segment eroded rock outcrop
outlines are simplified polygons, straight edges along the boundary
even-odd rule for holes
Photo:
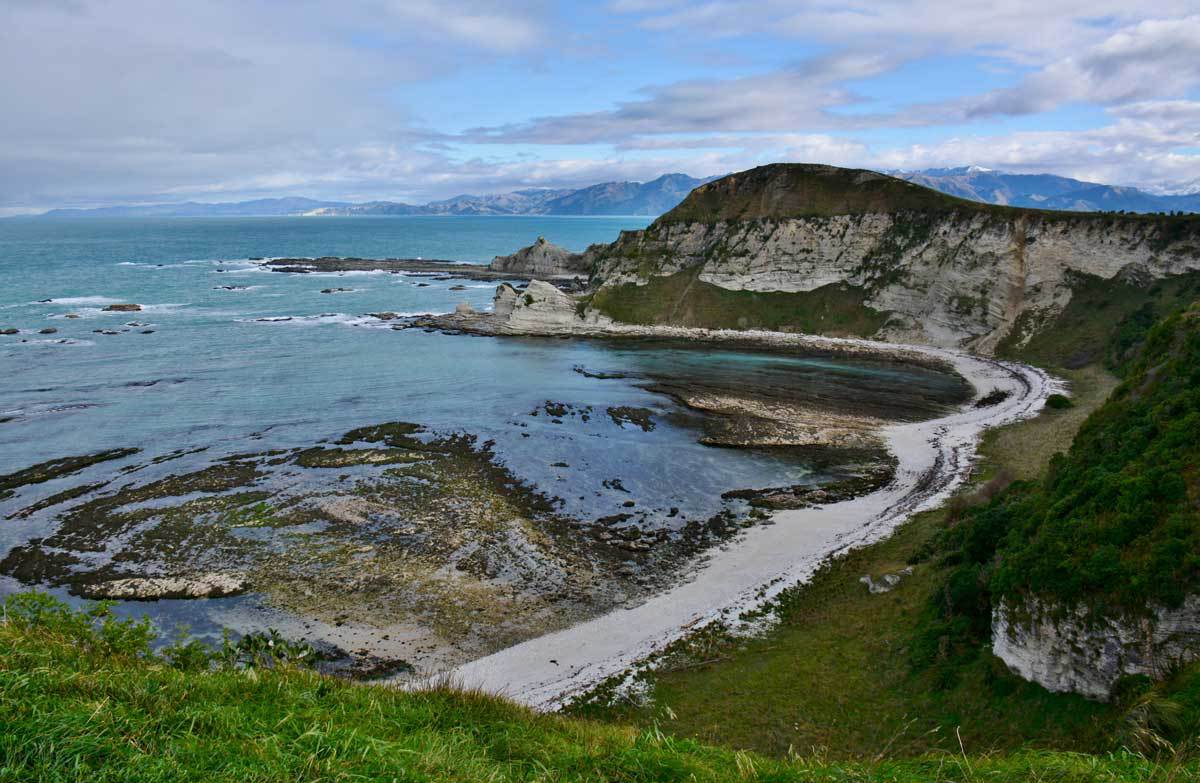
[[[581,313],[579,302],[574,297],[543,281],[533,280],[522,292],[507,284],[498,287],[493,302],[493,332],[501,334],[560,334],[577,333],[583,326],[602,324],[611,320],[593,313],[586,321]]]
[[[1083,609],[1058,614],[1035,602],[1015,607],[1003,602],[992,611],[992,651],[1016,674],[1055,692],[1076,692],[1093,699],[1108,700],[1117,682],[1124,676],[1145,675],[1157,680],[1166,677],[1180,664],[1200,659],[1200,595],[1192,595],[1177,609],[1160,608],[1143,617],[1114,619],[1093,616]]]
[[[573,253],[565,248],[550,243],[540,235],[534,244],[507,256],[496,256],[488,267],[494,271],[541,278],[586,277],[589,270],[590,261],[582,254]]]

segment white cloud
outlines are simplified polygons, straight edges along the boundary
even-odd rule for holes
[[[612,110],[536,118],[526,123],[468,130],[463,137],[479,142],[572,144],[605,142],[623,143],[632,137],[667,133],[779,131],[802,127],[811,129],[854,127],[879,123],[878,117],[836,115],[829,110],[854,104],[860,100],[840,83],[877,76],[890,70],[900,61],[895,54],[846,52],[808,60],[791,67],[763,74],[730,79],[695,79],[642,89],[645,98],[623,102]]]
[[[576,186],[614,179],[648,179],[667,171],[717,174],[774,160],[809,160],[871,168],[973,163],[1025,171],[1047,170],[1108,181],[1147,184],[1200,178],[1195,151],[1200,146],[1200,18],[1194,0],[1157,0],[1152,8],[1113,0],[879,0],[834,8],[827,1],[611,0],[609,25],[572,29],[547,0],[0,0],[0,208],[284,194],[422,200],[473,190],[491,192],[528,186]],[[426,85],[455,74],[479,74],[481,106],[505,103],[510,96],[488,92],[487,67],[549,71],[562,62],[605,79],[605,58],[621,57],[631,43],[622,35],[632,22],[644,29],[638,43],[660,42],[677,67],[696,68],[697,51],[715,49],[728,60],[704,62],[705,78],[654,79],[628,100],[555,114],[553,105],[514,95],[514,105],[551,108],[522,121],[451,137],[438,128],[437,102],[408,107],[400,100],[405,85]],[[856,88],[911,62],[958,53],[988,54],[988,63],[1021,75],[1008,88],[880,113],[867,110]],[[973,133],[980,118],[1031,115],[1073,103],[1104,107],[1109,119],[1092,130]],[[881,145],[854,138],[866,130],[927,126],[922,144]],[[823,54],[780,67],[779,47],[790,40]],[[470,157],[464,142],[490,144],[488,158]],[[751,46],[726,44],[730,36],[752,36]],[[760,39],[770,54],[756,60],[753,47]],[[553,145],[583,145],[584,152],[559,152]]]
[[[1112,105],[1161,97],[1181,96],[1200,86],[1200,15],[1182,19],[1145,21],[1116,33],[1079,54],[1057,60],[1024,79],[1015,87],[1002,89],[951,103],[951,107],[968,119],[1001,114],[1008,115],[1030,114],[1048,111],[1068,102]]]

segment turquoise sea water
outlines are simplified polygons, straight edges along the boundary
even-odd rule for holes
[[[396,218],[327,218],[0,220],[0,325],[21,331],[0,341],[0,475],[56,457],[130,446],[145,450],[130,461],[100,464],[72,478],[24,488],[0,505],[0,515],[8,515],[69,486],[111,477],[122,467],[181,450],[204,450],[136,474],[134,481],[197,469],[226,454],[306,446],[363,425],[405,419],[441,432],[467,432],[495,442],[494,451],[513,473],[560,498],[563,512],[585,520],[611,513],[634,496],[654,523],[665,524],[671,506],[691,518],[720,510],[720,493],[733,488],[772,486],[816,478],[803,463],[787,453],[706,448],[670,398],[642,389],[647,375],[687,378],[719,373],[767,383],[812,384],[828,397],[885,396],[889,389],[922,390],[930,399],[954,395],[957,381],[929,371],[867,363],[673,347],[539,339],[496,339],[393,330],[366,312],[445,312],[461,301],[489,308],[494,285],[462,280],[438,281],[381,273],[291,275],[268,271],[249,258],[280,256],[422,257],[484,262],[525,245],[541,235],[575,250],[614,239],[621,230],[645,226],[645,218],[479,217],[400,217]],[[52,512],[9,521],[0,528],[0,555],[53,526]],[[602,411],[618,404],[654,409],[659,426],[650,432],[615,424]],[[570,416],[560,424],[528,414],[547,400],[596,408],[588,422]],[[140,303],[142,313],[108,313],[101,308],[116,302]],[[629,375],[625,378],[589,378],[575,367]],[[618,477],[627,493],[604,484]],[[349,292],[322,294],[329,287],[351,288]],[[18,587],[9,579],[0,591]]]

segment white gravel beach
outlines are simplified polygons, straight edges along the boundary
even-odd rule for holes
[[[704,330],[656,329],[654,333],[697,339],[753,340],[757,342],[917,357],[947,362],[975,387],[977,398],[998,389],[1009,393],[1001,403],[976,408],[973,399],[952,415],[929,421],[891,425],[881,431],[888,448],[898,461],[895,480],[882,490],[841,503],[773,513],[773,525],[755,526],[721,549],[707,553],[684,582],[633,607],[619,609],[567,629],[530,640],[456,668],[446,675],[458,685],[499,694],[538,709],[553,710],[605,679],[622,672],[703,625],[719,619],[733,619],[746,610],[763,606],[785,589],[807,580],[826,559],[886,537],[911,515],[941,503],[968,477],[982,430],[1037,415],[1049,394],[1062,389],[1056,379],[1033,367],[929,347],[758,332],[717,333]]]

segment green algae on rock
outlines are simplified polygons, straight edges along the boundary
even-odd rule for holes
[[[0,499],[5,499],[14,495],[14,490],[20,487],[44,482],[76,473],[88,467],[105,461],[121,459],[139,452],[138,448],[118,448],[85,455],[59,458],[40,463],[13,473],[0,476]]]

